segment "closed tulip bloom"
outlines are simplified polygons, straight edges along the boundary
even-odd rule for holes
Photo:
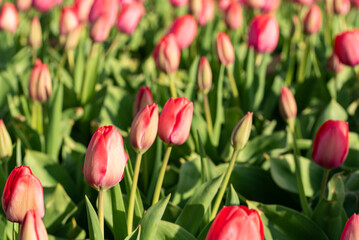
[[[39,217],[43,218],[45,210],[44,205],[43,188],[41,183],[38,178],[34,176],[30,168],[26,166],[20,166],[14,168],[7,179],[3,193],[2,200],[2,206],[7,218],[9,221],[22,223],[26,214],[28,210],[33,209],[38,213]]]
[[[321,9],[315,4],[313,4],[307,13],[304,19],[303,28],[304,32],[307,34],[313,34],[317,33],[320,29],[322,24],[322,18]]]
[[[156,46],[154,50],[153,55],[156,65],[159,69],[167,74],[172,73],[177,71],[179,66],[181,54],[180,46],[179,48],[176,38],[174,34],[168,34],[160,40],[160,41]]]
[[[32,4],[32,0],[16,0],[16,6],[19,11],[23,11],[23,12],[28,10],[31,6]],[[1,0],[0,2],[1,4]]]
[[[332,53],[332,55],[328,58],[327,63],[327,69],[331,72],[335,74],[339,74],[344,68],[344,64],[342,64],[339,60],[339,58],[335,55],[337,54]]]
[[[191,15],[188,14],[177,18],[173,23],[171,29],[170,27],[169,33],[173,33],[176,38],[178,45],[181,49],[185,49],[186,48],[192,43],[196,36],[197,32],[197,24],[195,18]]]
[[[138,91],[136,95],[135,100],[133,107],[133,116],[135,117],[139,111],[143,108],[148,105],[150,105],[153,103],[153,99],[152,94],[150,88],[143,86]]]
[[[40,59],[37,59],[34,67],[30,76],[28,88],[29,90],[29,95],[31,99],[36,100],[42,102],[46,101],[51,95],[52,91],[52,85],[51,78],[48,67],[47,65],[42,63]]]
[[[187,4],[188,0],[170,0],[170,2],[173,6],[178,7],[185,6]]]
[[[97,19],[91,24],[90,31],[90,35],[91,39],[95,42],[103,42],[108,38],[110,31],[112,27],[110,23],[108,15],[103,15]]]
[[[19,240],[46,240],[48,239],[48,235],[46,229],[42,220],[38,213],[33,209],[29,210],[28,210],[26,214],[23,222],[21,226],[21,229],[19,235]]]
[[[190,131],[193,114],[193,103],[189,101],[186,97],[180,97],[175,99],[171,98],[167,101],[163,109],[159,119],[158,134],[162,141],[168,144],[175,145],[180,145],[184,143],[187,139],[189,135]]]
[[[329,120],[321,125],[314,138],[312,156],[313,160],[320,166],[326,169],[333,169],[338,167],[343,164],[348,154],[349,146],[349,134],[348,123],[340,120],[336,121],[332,120]]]
[[[74,5],[75,8],[77,13],[78,18],[80,22],[87,22],[89,17],[89,15],[92,5],[94,1],[95,0],[75,0]]]
[[[117,27],[120,31],[130,35],[131,34],[133,33],[142,17],[143,17],[145,13],[145,9],[142,3],[137,2],[133,2],[124,6],[121,10],[119,14],[117,23]]]
[[[225,205],[218,214],[212,224],[207,235],[206,240],[230,240],[234,239],[247,240],[264,240],[264,229],[262,221],[258,212],[253,209],[249,209],[245,206],[231,206],[227,207]]]
[[[36,17],[35,16],[32,20],[30,29],[29,42],[29,43],[34,49],[38,49],[42,44],[42,31],[40,22],[38,18]]]
[[[344,15],[348,13],[350,9],[350,0],[333,0],[333,7],[334,13],[340,15]]]
[[[71,6],[66,6],[68,7],[64,7],[61,12],[59,25],[60,33],[61,34],[67,35],[68,34],[72,31],[79,25],[79,21],[76,10],[75,8]]]
[[[105,18],[108,26],[111,27],[116,23],[117,14],[119,6],[119,4],[117,0],[95,0],[91,8],[89,16],[89,20],[91,24],[95,24],[99,18],[106,16]]]
[[[295,119],[297,115],[297,106],[296,101],[291,91],[286,87],[282,87],[279,102],[279,107],[280,113],[282,117],[284,120],[288,120]]]
[[[119,131],[113,126],[103,126],[96,130],[96,131],[92,137],[87,150],[83,167],[83,172],[85,179],[90,186],[98,190],[105,190],[112,187],[120,182],[124,175],[124,170],[128,160],[128,156],[125,150],[122,137]]]
[[[358,215],[354,213],[347,221],[345,225],[345,227],[342,233],[340,240],[355,240],[359,239],[359,215]]]
[[[353,66],[357,65],[359,62],[359,44],[358,46],[359,38],[359,32],[358,28],[353,30],[344,32],[336,36],[334,43],[334,52],[338,57],[340,62],[341,62],[346,65]]]
[[[16,29],[17,30],[19,18],[18,17],[18,13],[15,7],[12,3],[6,2],[2,7],[0,14],[0,30],[5,30],[11,33],[15,33]]]
[[[222,32],[217,35],[217,39],[216,44],[217,54],[221,63],[222,64],[226,66],[234,62],[235,58],[234,49],[229,37],[228,36],[226,33]]]
[[[197,78],[199,89],[205,93],[208,93],[211,88],[212,84],[212,72],[211,67],[206,57],[202,57],[200,60],[197,76]]]
[[[158,123],[159,119],[158,114],[158,106],[153,103],[153,104],[146,106],[139,111],[133,121],[131,126],[130,139],[131,144],[135,150],[142,152],[147,151],[152,145],[157,135]]]
[[[232,133],[231,139],[231,143],[234,149],[239,150],[243,148],[247,143],[249,139],[251,131],[253,114],[254,113],[248,112],[237,124]]]
[[[241,7],[239,3],[235,1],[233,1],[228,7],[225,13],[225,21],[228,28],[232,29],[236,29],[241,26],[242,22],[242,12]]]
[[[218,0],[218,7],[223,11],[225,11],[228,7],[232,1],[233,0]]]
[[[55,5],[59,4],[59,2],[55,0],[33,0],[32,3],[33,6],[38,10],[44,12],[50,11]]]
[[[213,19],[214,13],[214,0],[190,0],[189,3],[189,7],[190,11],[193,15],[197,21],[200,26],[203,26],[207,24],[207,22],[211,21]]]
[[[278,8],[280,4],[280,0],[265,0],[263,5],[261,7],[261,11],[268,13],[274,12]]]
[[[250,8],[257,9],[261,9],[263,5],[264,7],[265,3],[265,0],[244,0],[244,4],[250,7]]]
[[[0,119],[0,160],[7,160],[8,158],[12,156],[12,143],[11,138],[2,119]]]

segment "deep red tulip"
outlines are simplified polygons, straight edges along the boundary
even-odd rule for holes
[[[19,240],[46,240],[48,239],[48,235],[46,229],[42,220],[38,213],[33,209],[29,210],[28,210],[26,214],[23,222],[21,226],[21,229],[19,235]]]
[[[359,32],[358,28],[353,30],[344,32],[336,36],[334,43],[334,52],[338,57],[340,61],[341,62],[346,65],[353,66],[357,65],[359,62],[359,44],[358,46],[359,38]]]
[[[179,66],[181,54],[180,46],[179,48],[176,38],[174,34],[168,34],[160,40],[160,41],[156,46],[153,53],[153,56],[157,67],[161,70],[167,74],[171,73],[176,72]]]
[[[279,101],[279,107],[280,113],[283,119],[286,120],[295,119],[297,115],[297,106],[296,101],[291,91],[286,87],[282,87],[281,89],[281,93]]]
[[[9,32],[14,34],[17,29],[19,20],[18,15],[18,13],[16,7],[11,3],[7,2],[2,6],[0,14],[0,30],[4,30]]]
[[[267,52],[273,52],[277,45],[279,37],[279,26],[277,21],[275,17],[267,14],[263,14],[258,16],[253,19],[250,25],[248,40],[248,46],[253,46],[255,50],[262,53]]]
[[[348,220],[345,225],[345,227],[342,233],[340,240],[355,240],[359,239],[359,215],[358,215],[354,213]]]
[[[13,148],[11,138],[4,123],[2,119],[0,119],[0,156],[0,160],[7,161],[12,155]]]
[[[80,22],[87,22],[89,17],[89,15],[92,5],[94,1],[95,0],[75,0],[74,2],[74,6],[76,10],[77,14],[78,17]]]
[[[122,137],[119,131],[113,126],[103,126],[96,130],[96,131],[92,137],[87,150],[83,167],[83,172],[85,179],[89,185],[98,190],[105,190],[112,187],[120,182],[124,175],[124,170],[128,160],[128,156],[125,150]]]
[[[151,146],[155,140],[157,135],[158,123],[159,119],[158,112],[158,107],[154,102],[153,104],[146,106],[139,111],[133,121],[131,127],[130,138],[131,146],[138,151],[147,151]]]
[[[207,235],[206,240],[230,240],[234,239],[249,240],[264,240],[264,229],[262,221],[257,211],[253,209],[249,209],[245,206],[230,206],[228,207],[224,206],[217,216],[213,222],[209,231]]]
[[[333,169],[338,167],[343,164],[348,154],[349,146],[349,132],[348,123],[340,120],[336,121],[333,120],[329,120],[321,125],[314,138],[312,156],[313,160],[320,166],[326,169]]]
[[[47,65],[42,63],[40,59],[37,59],[34,67],[30,76],[28,88],[29,90],[29,95],[31,99],[43,102],[47,100],[51,95],[52,91],[52,83],[51,78],[48,67]]]
[[[117,23],[117,27],[120,31],[130,35],[131,34],[133,33],[142,17],[143,17],[145,13],[145,9],[142,3],[137,2],[133,2],[124,6],[121,10],[119,14]]]
[[[200,26],[203,26],[207,24],[207,22],[211,21],[213,19],[214,13],[214,0],[190,0],[189,3],[189,8],[191,13],[195,18]]]
[[[225,21],[228,28],[232,29],[236,29],[241,26],[242,22],[242,12],[241,7],[239,3],[235,1],[232,1],[225,12]]]
[[[189,135],[190,131],[193,113],[193,103],[189,101],[186,97],[180,97],[175,99],[171,98],[167,101],[163,109],[159,119],[158,134],[162,141],[168,144],[176,145],[180,145],[184,143],[187,139]]]
[[[63,8],[61,12],[59,25],[60,33],[65,35],[68,34],[76,28],[79,24],[79,20],[78,18],[76,9],[72,6],[67,6]]]
[[[178,7],[185,6],[187,4],[188,0],[170,0],[170,2],[173,6]]]
[[[334,13],[339,15],[343,15],[347,14],[350,10],[350,0],[333,0],[333,7]]]
[[[135,100],[133,107],[133,116],[135,117],[139,111],[143,108],[148,105],[150,105],[153,103],[153,99],[152,94],[150,88],[143,86],[138,91],[136,95]]]
[[[234,62],[235,58],[234,49],[230,39],[226,33],[222,32],[220,33],[218,33],[217,38],[216,44],[217,54],[221,63],[221,64],[225,65],[225,66]]]
[[[197,79],[198,85],[200,90],[206,93],[208,93],[211,88],[212,84],[212,72],[211,67],[207,58],[206,57],[202,57],[200,60],[199,66],[198,68]]]
[[[195,18],[191,15],[188,14],[177,18],[173,23],[171,29],[170,27],[169,33],[173,33],[176,38],[176,40],[180,48],[183,49],[187,48],[193,41],[195,39],[197,32],[197,24]]]
[[[19,11],[23,11],[24,12],[28,10],[31,6],[32,4],[32,0],[16,0],[16,6]],[[1,0],[0,2],[1,4]]]
[[[2,206],[8,220],[14,222],[23,222],[25,215],[29,209],[33,209],[37,211],[38,215],[42,218],[44,215],[45,210],[44,205],[43,188],[41,183],[38,178],[33,175],[31,169],[26,166],[20,166],[14,168],[7,179],[3,193],[2,200]]]
[[[280,4],[280,0],[265,0],[263,6],[262,4],[261,9],[263,12],[270,13],[276,11],[276,10],[279,6]]]
[[[322,17],[321,10],[318,5],[314,4],[310,7],[310,8],[305,17],[303,23],[303,29],[306,34],[313,34],[317,33],[320,29],[322,24]]]

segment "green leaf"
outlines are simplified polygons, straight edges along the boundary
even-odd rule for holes
[[[193,93],[196,86],[197,75],[198,65],[200,59],[198,55],[193,61],[191,65],[189,70],[189,74],[188,78],[189,80],[186,86],[185,95],[191,102],[193,98]]]
[[[243,96],[242,104],[242,108],[243,106],[245,112],[250,111],[252,111],[253,107],[253,95],[254,71],[254,51],[253,47],[250,47],[248,52],[247,63],[246,74],[245,85],[242,92],[241,91],[241,96]]]
[[[89,232],[90,236],[90,240],[102,240],[104,239],[101,231],[99,220],[95,211],[91,203],[87,197],[86,195],[85,197],[86,201],[86,205],[88,224]]]
[[[238,197],[238,195],[234,188],[232,184],[230,184],[230,190],[227,192],[226,203],[225,205],[227,206],[231,206],[240,205],[240,201]]]
[[[352,170],[359,170],[359,160],[358,162],[359,156],[359,136],[357,133],[351,132],[349,134],[349,152],[347,158],[341,167],[345,169]]]
[[[122,192],[119,184],[118,184],[112,188],[111,189],[112,210],[113,224],[113,228],[114,236],[115,240],[120,240],[124,239],[127,235],[127,230],[126,213],[125,206],[122,195]]]
[[[139,225],[132,233],[125,238],[125,240],[140,240],[141,238],[141,225]]]
[[[155,240],[174,240],[172,239],[179,240],[196,240],[196,238],[182,227],[176,224],[165,221],[160,221],[157,231]]]
[[[203,144],[202,143],[200,135],[198,130],[197,129],[197,133],[198,145],[200,150],[201,164],[201,182],[203,183],[209,180],[210,178],[209,166],[208,159],[207,159]]]
[[[263,100],[265,92],[266,78],[266,76],[267,66],[270,59],[270,55],[267,53],[264,54],[264,55],[261,63],[258,70],[258,81],[256,81],[257,85],[255,89],[254,97],[253,101],[253,111],[258,110]],[[250,88],[253,89],[253,86]]]
[[[224,71],[225,67],[221,64],[219,75],[217,86],[217,97],[216,102],[217,100],[216,111],[216,116],[214,124],[213,141],[214,146],[218,146],[220,136],[222,123],[224,122],[224,116],[223,97],[223,87],[224,75]]]
[[[77,48],[76,57],[74,68],[74,90],[76,94],[78,100],[80,100],[81,96],[82,89],[83,83],[83,79],[85,63],[84,61],[85,57],[84,50],[85,37],[83,36],[82,36]]]

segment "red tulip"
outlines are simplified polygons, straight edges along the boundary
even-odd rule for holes
[[[174,21],[170,30],[169,29],[169,33],[173,33],[176,38],[176,40],[180,48],[183,49],[187,48],[193,41],[196,36],[197,32],[197,24],[195,18],[191,15],[187,14],[178,18]]]
[[[228,7],[225,13],[225,21],[228,28],[232,29],[236,29],[241,26],[242,22],[242,12],[241,7],[239,3],[235,1],[232,1]]]
[[[32,4],[32,0],[16,0],[16,6],[19,11],[23,11],[24,12],[28,10],[31,6]],[[0,2],[1,4],[1,0]]]
[[[253,209],[249,209],[245,206],[230,206],[228,207],[224,206],[217,216],[213,222],[209,231],[207,235],[206,240],[230,240],[234,238],[244,240],[264,240],[264,229],[262,221],[257,211]]]
[[[95,0],[75,0],[74,2],[74,6],[76,10],[77,14],[78,17],[80,22],[87,22],[89,17],[89,15],[92,5],[94,1]]]
[[[42,220],[38,213],[33,209],[29,210],[28,210],[26,214],[23,222],[21,226],[21,229],[19,235],[19,240],[46,240],[48,239],[48,235],[46,229]]]
[[[143,108],[148,105],[150,105],[153,103],[153,99],[152,94],[150,88],[143,86],[138,91],[136,95],[135,100],[133,107],[133,116],[135,117],[139,111]]]
[[[297,106],[296,101],[291,91],[286,87],[282,87],[281,92],[279,103],[279,107],[280,113],[283,119],[286,120],[295,119],[297,115]]]
[[[51,78],[48,67],[47,65],[42,63],[40,59],[37,59],[34,67],[30,76],[28,88],[29,90],[29,94],[31,99],[43,102],[47,100],[51,95],[52,91],[52,85]]]
[[[359,32],[358,28],[353,30],[344,32],[336,36],[334,43],[334,52],[338,57],[340,61],[341,62],[346,65],[353,66],[357,65],[359,62],[359,44],[358,46],[359,38]]]
[[[214,15],[214,0],[190,0],[189,5],[190,12],[191,12],[197,21],[200,26],[202,26],[206,25],[206,23],[212,20]]]
[[[124,169],[128,160],[128,156],[125,150],[122,137],[119,131],[113,126],[103,126],[96,130],[96,131],[92,137],[87,150],[83,167],[83,172],[85,179],[89,185],[98,190],[105,190],[112,187],[117,184],[122,180],[124,173]]]
[[[11,33],[15,33],[16,29],[17,30],[19,18],[18,17],[18,13],[15,7],[12,3],[6,2],[2,7],[0,14],[0,30],[5,30]]]
[[[264,12],[269,13],[273,12],[278,8],[280,4],[280,0],[265,0],[263,5],[261,6],[261,10]]]
[[[217,54],[221,63],[221,64],[226,65],[233,63],[235,59],[234,49],[229,37],[228,36],[226,33],[222,32],[220,33],[218,33],[217,38],[216,46],[217,52]]]
[[[130,139],[131,145],[138,151],[147,151],[151,146],[155,140],[157,133],[159,117],[158,116],[158,106],[153,103],[153,104],[146,106],[139,111],[133,121],[131,126]]]
[[[347,122],[341,121],[328,120],[323,124],[321,125],[314,138],[312,156],[313,160],[320,166],[326,169],[333,169],[338,167],[343,164],[348,154],[349,146],[349,131]]]
[[[179,66],[181,54],[181,52],[174,34],[168,34],[160,40],[160,41],[156,46],[153,53],[153,56],[157,67],[161,70],[167,74],[171,73],[176,72]]]
[[[2,206],[8,220],[14,222],[23,222],[25,215],[28,210],[32,209],[36,210],[38,215],[42,218],[45,212],[44,203],[43,190],[42,185],[38,178],[33,175],[30,168],[26,166],[20,166],[14,168],[7,179],[3,193],[2,200]]]
[[[313,4],[307,13],[304,19],[303,26],[304,29],[303,29],[306,34],[313,34],[317,33],[320,29],[322,24],[322,18],[321,9],[315,4]]]
[[[112,25],[110,24],[110,20],[108,15],[103,15],[96,19],[91,25],[90,31],[90,35],[91,39],[95,42],[104,42],[107,38],[109,35]]]
[[[67,35],[68,34],[76,28],[79,24],[79,20],[77,14],[77,12],[75,8],[71,6],[66,6],[68,7],[64,7],[61,12],[59,25],[60,33],[61,34]]]
[[[137,2],[133,2],[133,3],[125,5],[121,10],[119,14],[117,23],[117,27],[120,31],[130,35],[136,28],[139,22],[144,15],[145,13],[145,9],[142,3]]]
[[[359,239],[359,215],[358,215],[354,213],[348,220],[345,225],[345,227],[342,233],[340,240],[355,240]]]
[[[332,53],[332,55],[328,58],[327,63],[327,69],[331,72],[335,74],[339,74],[344,68],[344,64],[341,63],[339,59],[336,55],[337,54]]]
[[[184,143],[187,139],[189,135],[190,131],[193,113],[193,103],[189,101],[186,97],[180,97],[175,99],[171,98],[167,101],[163,109],[159,119],[158,134],[162,141],[166,142],[168,144],[176,145],[180,145]]]
[[[185,6],[187,4],[188,0],[170,0],[170,2],[173,6],[178,7]]]
[[[38,18],[36,17],[35,16],[32,20],[30,30],[29,39],[29,43],[34,49],[38,49],[42,44],[42,31],[40,22]]]
[[[339,15],[343,15],[347,14],[350,10],[350,0],[333,0],[333,7],[334,13]]]
[[[211,67],[206,57],[202,57],[200,60],[199,66],[198,69],[197,77],[199,89],[205,93],[208,93],[211,88],[212,84],[212,72]]]
[[[279,28],[278,23],[275,17],[267,14],[263,14],[258,16],[253,19],[250,25],[248,40],[248,46],[253,46],[255,50],[262,53],[267,52],[273,52],[277,45],[279,37]]]

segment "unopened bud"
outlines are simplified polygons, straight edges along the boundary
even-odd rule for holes
[[[282,87],[281,92],[279,104],[279,108],[280,112],[281,115],[284,120],[288,120],[295,119],[297,115],[297,105],[294,97],[290,90],[286,87]]]
[[[211,67],[206,57],[202,57],[200,61],[198,70],[197,77],[199,89],[205,93],[208,93],[211,88],[212,84],[212,72]]]
[[[5,160],[12,156],[12,142],[10,136],[2,119],[0,119],[0,158],[1,160]]]
[[[248,142],[251,131],[252,123],[252,119],[253,113],[249,112],[238,122],[232,133],[231,139],[231,143],[234,149],[237,150],[243,149],[244,147],[247,143]]]
[[[40,22],[38,18],[36,17],[35,16],[32,20],[31,25],[29,39],[29,44],[35,49],[37,49],[41,47],[42,43],[42,31]]]

